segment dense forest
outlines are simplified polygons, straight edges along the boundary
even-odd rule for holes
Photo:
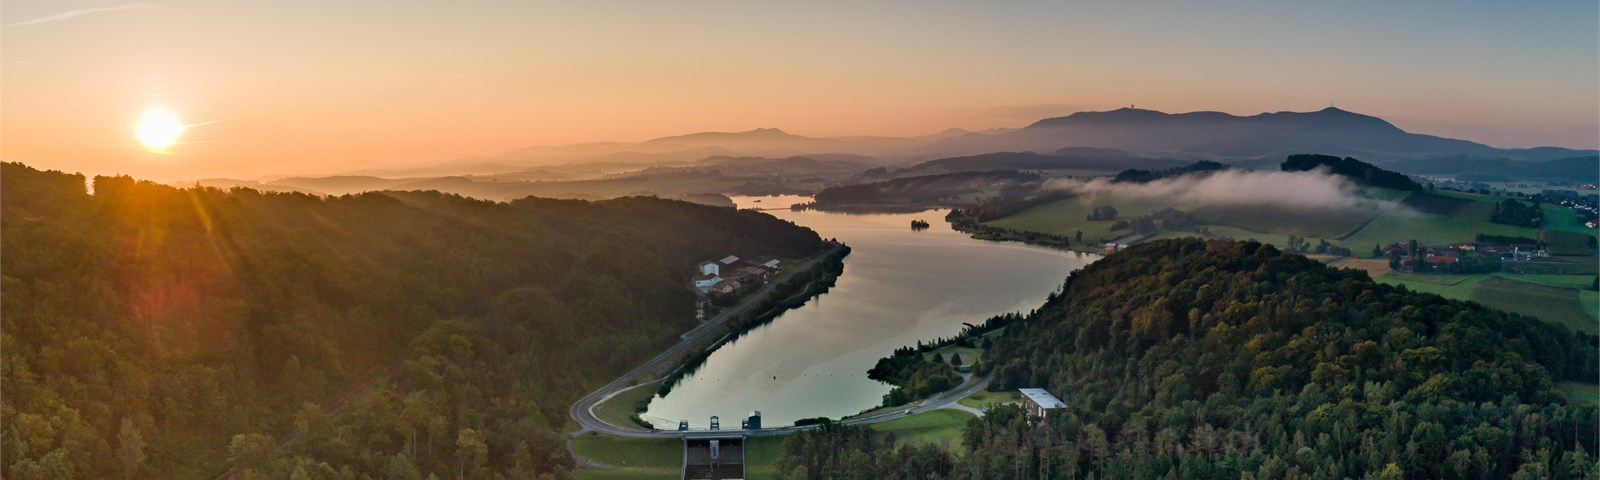
[[[88,190],[85,177],[6,163],[0,173],[3,213],[0,253],[3,257],[3,381],[4,477],[12,479],[105,478],[209,478],[229,470],[241,478],[567,478],[573,464],[559,431],[570,402],[611,376],[636,365],[694,325],[694,294],[686,285],[697,261],[725,256],[801,258],[821,252],[825,244],[814,232],[763,214],[644,197],[595,202],[525,199],[503,204],[432,192],[386,192],[336,197],[176,188],[120,177],[96,177]]]
[[[1491,214],[1490,221],[1494,223],[1531,228],[1538,228],[1542,222],[1543,210],[1536,201],[1531,204],[1525,204],[1515,199],[1506,199],[1494,205]]]
[[[1157,170],[1128,169],[1120,172],[1113,176],[1111,181],[1121,183],[1147,183],[1157,180],[1175,177],[1193,173],[1213,172],[1232,168],[1227,165],[1218,162],[1201,160],[1188,165]]]
[[[1069,406],[1046,421],[1032,423],[1015,407],[994,408],[965,426],[963,449],[897,446],[894,439],[857,428],[835,426],[786,439],[781,461],[790,478],[956,478],[1029,479],[1068,478],[1537,478],[1574,479],[1600,476],[1595,460],[1600,416],[1593,404],[1570,404],[1555,387],[1556,380],[1596,380],[1596,337],[1518,315],[1375,283],[1362,271],[1337,269],[1257,243],[1182,239],[1139,244],[1081,269],[1045,306],[1007,328],[984,354],[977,370],[995,374],[993,388],[1046,387]]]
[[[1408,191],[1422,190],[1422,186],[1404,174],[1386,170],[1354,158],[1340,158],[1335,156],[1308,154],[1289,155],[1281,165],[1281,169],[1286,172],[1307,171],[1319,168],[1327,168],[1332,174],[1347,177],[1357,184]]]

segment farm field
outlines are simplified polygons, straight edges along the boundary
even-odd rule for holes
[[[1474,241],[1479,234],[1544,239],[1556,255],[1592,255],[1595,250],[1587,244],[1594,231],[1583,226],[1569,209],[1547,203],[1544,230],[1498,224],[1489,221],[1496,204],[1506,198],[1457,192],[1409,192],[1369,187],[1361,194],[1375,201],[1361,208],[1312,212],[1267,207],[1196,204],[1180,202],[1173,198],[1100,195],[1070,198],[1043,205],[985,224],[1014,230],[1071,236],[1081,230],[1085,244],[1107,243],[1131,235],[1129,230],[1110,231],[1115,221],[1089,221],[1085,219],[1094,208],[1105,205],[1115,206],[1122,221],[1171,207],[1187,212],[1216,236],[1256,240],[1283,247],[1292,233],[1314,242],[1323,238],[1362,254],[1376,245],[1415,239],[1424,244],[1437,245]],[[1140,241],[1191,236],[1190,232],[1162,231]]]
[[[1333,241],[1344,236],[1378,215],[1382,209],[1375,205],[1368,208],[1327,209],[1323,210],[1297,210],[1281,208],[1235,205],[1209,205],[1189,212],[1200,222],[1208,225],[1229,226],[1255,232],[1269,232],[1285,236],[1292,234],[1313,239],[1325,239]]]
[[[1487,274],[1469,275],[1426,275],[1397,272],[1390,272],[1383,275],[1374,277],[1374,281],[1394,285],[1402,285],[1412,291],[1436,294],[1447,298],[1459,300],[1471,300],[1471,293],[1476,284],[1491,276]]]
[[[1544,241],[1550,253],[1559,256],[1578,256],[1593,255],[1596,250],[1592,243],[1595,237],[1587,234],[1561,230],[1546,230],[1541,231],[1540,240]]]
[[[1583,311],[1593,314],[1600,312],[1600,291],[1590,290],[1579,290],[1578,295],[1578,299],[1580,307]],[[1593,328],[1589,331],[1600,333],[1600,324],[1591,324]],[[1600,323],[1599,319],[1596,323]]]
[[[1547,286],[1495,277],[1491,277],[1476,283],[1472,288],[1471,299],[1485,305],[1515,313],[1520,313],[1567,326],[1576,330],[1596,332],[1594,312],[1586,311],[1581,307],[1577,290]]]
[[[1416,212],[1408,209],[1396,208],[1385,212],[1366,226],[1343,241],[1342,245],[1355,251],[1370,251],[1372,246],[1414,239],[1423,244],[1436,245],[1473,241],[1478,234],[1513,236],[1537,238],[1538,229],[1518,227],[1491,223],[1486,220],[1477,221],[1457,216],[1447,216]],[[1468,215],[1473,208],[1468,206],[1457,215]]]
[[[1357,251],[1369,250],[1371,245],[1415,239],[1424,244],[1440,245],[1474,240],[1478,234],[1539,238],[1541,230],[1493,223],[1489,221],[1494,205],[1505,198],[1492,196],[1440,191],[1412,193],[1404,202],[1417,208],[1395,208],[1385,212],[1368,225],[1345,239],[1342,245]],[[1545,229],[1554,231],[1549,235],[1556,238],[1557,253],[1580,254],[1594,251],[1586,246],[1587,240],[1580,235],[1596,233],[1577,222],[1568,208],[1545,204]],[[1558,232],[1571,232],[1579,235],[1566,235]]]
[[[1437,294],[1450,299],[1475,301],[1489,307],[1526,315],[1592,332],[1600,332],[1600,318],[1594,315],[1600,306],[1600,293],[1588,289],[1595,277],[1586,275],[1535,275],[1502,273],[1465,275],[1445,275],[1415,274],[1392,271],[1373,277],[1377,282],[1403,286],[1412,291]]]
[[[1065,199],[1038,206],[1014,215],[984,223],[993,226],[1025,231],[1065,235],[1071,235],[1080,230],[1084,232],[1084,242],[1105,243],[1130,234],[1126,229],[1114,232],[1109,229],[1116,221],[1090,221],[1086,218],[1095,208],[1108,205],[1116,208],[1119,219],[1130,219],[1149,214],[1170,206],[1187,211],[1200,205],[1175,205],[1167,199],[1122,197],[1105,195],[1097,195]]]

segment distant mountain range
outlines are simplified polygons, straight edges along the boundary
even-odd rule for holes
[[[1383,119],[1330,107],[1316,112],[1275,112],[1243,117],[1220,112],[1196,112],[1177,114],[1130,108],[1101,112],[1082,112],[1067,116],[1041,120],[1021,129],[997,135],[966,136],[944,139],[929,147],[936,151],[990,152],[995,151],[1051,151],[1064,147],[1087,147],[1117,149],[1141,156],[1226,161],[1248,164],[1254,161],[1277,163],[1290,154],[1313,153],[1355,157],[1378,163],[1442,157],[1497,158],[1523,162],[1596,155],[1596,151],[1548,147],[1528,149],[1501,149],[1469,141],[1406,132]]]
[[[731,175],[770,175],[829,174],[880,167],[936,172],[996,169],[1051,169],[1093,172],[1114,172],[1129,168],[1165,168],[1201,160],[1219,161],[1241,167],[1274,169],[1289,155],[1307,153],[1352,157],[1406,173],[1444,175],[1488,174],[1492,177],[1525,178],[1524,172],[1537,172],[1541,178],[1590,179],[1600,167],[1600,152],[1554,147],[1502,149],[1470,141],[1407,132],[1380,118],[1329,107],[1315,112],[1280,112],[1241,116],[1218,112],[1169,113],[1129,108],[1043,119],[1021,128],[975,132],[954,128],[932,135],[908,137],[808,137],[769,127],[740,132],[702,132],[632,143],[613,142],[524,148],[499,154],[403,169],[363,170],[348,175],[420,179],[465,175],[498,177],[502,180],[539,181],[590,180],[653,168],[718,170]],[[306,187],[305,178],[283,183]],[[1556,162],[1530,169],[1525,166]]]

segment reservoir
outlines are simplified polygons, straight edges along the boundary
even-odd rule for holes
[[[964,322],[977,324],[994,315],[1033,310],[1060,287],[1069,273],[1095,260],[1100,256],[1009,242],[981,241],[951,229],[941,209],[909,214],[851,214],[788,210],[787,205],[809,201],[806,197],[782,196],[778,197],[732,197],[739,208],[762,208],[772,215],[815,230],[824,238],[836,238],[853,248],[845,263],[843,274],[831,290],[719,347],[697,371],[680,381],[666,397],[655,397],[642,417],[662,429],[675,429],[680,420],[687,420],[694,429],[706,428],[712,415],[720,416],[724,428],[736,428],[749,411],[761,410],[765,427],[788,426],[798,419],[824,416],[837,419],[877,407],[891,386],[867,378],[867,370],[897,348],[960,333]],[[915,218],[927,221],[932,228],[915,232],[910,225]]]

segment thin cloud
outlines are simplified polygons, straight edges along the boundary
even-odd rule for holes
[[[1225,170],[1208,175],[1186,175],[1143,183],[1116,183],[1104,178],[1090,180],[1060,179],[1047,182],[1047,187],[1087,196],[1103,195],[1128,198],[1161,198],[1196,204],[1268,207],[1310,211],[1347,209],[1351,208],[1372,209],[1384,206],[1385,202],[1367,198],[1358,194],[1355,186],[1342,177],[1332,175],[1323,170],[1303,172]]]
[[[118,6],[72,10],[34,19],[7,25],[9,27],[14,27],[47,23],[65,20],[83,16],[104,13],[135,11],[170,10],[168,7],[146,2],[134,2]]]

